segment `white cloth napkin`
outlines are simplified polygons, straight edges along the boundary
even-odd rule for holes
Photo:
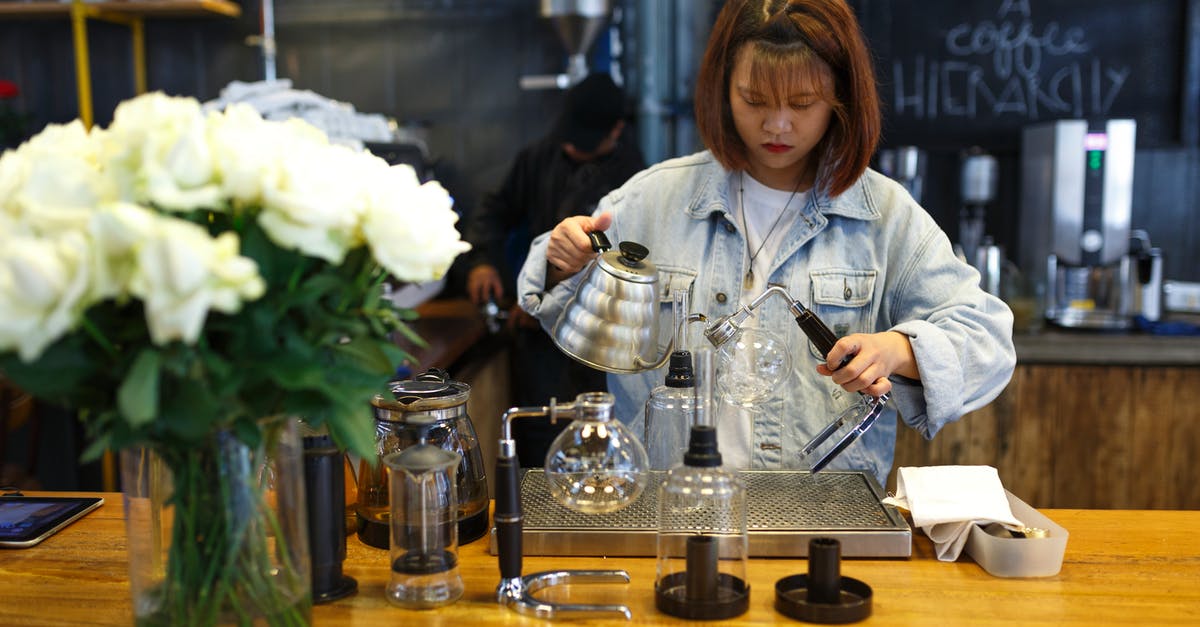
[[[1025,527],[1012,513],[1003,487],[995,468],[990,466],[930,466],[926,467],[901,467],[898,472],[896,496],[885,498],[882,502],[906,509],[911,513],[914,525],[922,530],[934,543],[938,559],[942,561],[955,561],[961,553],[973,524],[1000,523],[1016,530]]]

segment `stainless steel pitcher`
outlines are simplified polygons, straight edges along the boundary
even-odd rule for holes
[[[621,374],[635,373],[661,367],[669,356],[671,347],[659,355],[657,337],[660,303],[658,271],[654,264],[646,260],[648,248],[634,242],[621,242],[615,252],[603,232],[596,231],[589,234],[593,249],[599,253],[582,272],[586,274],[555,324],[552,335],[555,344],[565,353],[580,362],[603,371]]]

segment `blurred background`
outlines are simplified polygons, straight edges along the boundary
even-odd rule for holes
[[[519,148],[547,131],[560,109],[564,88],[588,70],[610,72],[626,92],[632,130],[648,164],[699,150],[692,115],[693,78],[713,19],[722,3],[715,0],[275,0],[124,1],[94,4],[104,10],[143,16],[143,50],[129,24],[97,16],[85,21],[90,98],[80,99],[79,52],[66,2],[0,0],[0,142],[11,147],[48,124],[71,121],[89,104],[96,124],[107,125],[116,104],[144,88],[220,102],[252,97],[273,85],[287,88],[271,98],[283,111],[300,103],[360,114],[345,133],[390,160],[409,162],[450,190],[460,214],[467,215],[487,191],[497,186]],[[1090,120],[1089,134],[1109,120],[1134,119],[1131,191],[1125,229],[1161,255],[1161,280],[1190,288],[1200,277],[1200,0],[851,0],[875,57],[886,127],[876,167],[905,182],[956,244],[993,245],[1011,265],[1033,275],[1047,255],[1028,233],[1048,227],[1022,197],[1022,176],[1034,159],[1021,151],[1027,129],[1065,118]],[[58,486],[70,488],[78,470],[70,463],[57,478],[53,469],[36,471]],[[461,290],[461,270],[450,275],[444,294]],[[21,463],[36,467],[38,456],[22,455]],[[7,436],[0,451],[21,448]]]

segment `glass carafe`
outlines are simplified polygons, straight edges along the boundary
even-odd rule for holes
[[[411,609],[428,609],[452,603],[462,596],[464,588],[457,564],[458,512],[456,473],[461,458],[459,454],[423,442],[383,458],[389,474],[390,498],[390,551],[391,573],[386,595],[390,603]]]

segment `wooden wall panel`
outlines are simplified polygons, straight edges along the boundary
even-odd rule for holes
[[[1123,508],[1128,506],[1130,490],[1128,480],[1131,466],[1129,437],[1132,431],[1132,390],[1130,384],[1132,372],[1129,368],[1098,367],[1075,367],[1067,369],[1065,387],[1057,391],[1059,412],[1054,463],[1054,501],[1057,507],[1088,507]]]
[[[1040,508],[1111,508],[1200,509],[1200,473],[1195,465],[1200,457],[1200,368],[1055,365],[1019,365],[1007,389],[993,403],[947,426],[929,443],[910,429],[902,427],[897,439],[896,459],[888,487],[894,489],[896,467],[979,463],[996,467],[1006,488],[1031,505]]]
[[[1053,468],[1055,452],[1059,439],[1058,406],[1058,391],[1064,387],[1065,369],[1045,366],[1018,366],[1012,381],[1001,398],[1011,399],[1011,414],[1008,418],[1010,429],[1002,438],[1008,445],[997,465],[1002,481],[1016,495],[1033,507],[1049,507],[1053,501]]]
[[[1200,456],[1200,368],[1147,368],[1139,371],[1134,378],[1138,396],[1133,408],[1131,443],[1131,507],[1153,509],[1174,507],[1182,503],[1191,508],[1200,508],[1200,474],[1195,466]]]

